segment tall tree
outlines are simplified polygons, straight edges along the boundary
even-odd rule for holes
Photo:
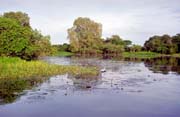
[[[94,50],[95,51],[99,49],[102,42],[101,35],[102,37],[102,25],[100,23],[96,23],[95,21],[88,19],[90,18],[85,18],[79,17],[74,21],[73,26],[72,28],[68,29],[68,37],[70,41],[70,48],[72,52],[80,52],[87,53]]]
[[[20,58],[31,60],[29,59],[34,59],[42,55],[47,55],[51,53],[51,49],[50,36],[43,36],[39,31],[35,30],[33,30],[29,24],[29,19],[30,19],[26,13],[18,12],[6,12],[8,13],[4,13],[4,15],[0,17],[0,56],[15,56],[22,57]]]
[[[111,43],[117,45],[124,45],[124,43],[123,39],[121,39],[119,35],[112,35],[111,37],[106,39],[105,42],[107,43]]]
[[[4,13],[3,17],[10,18],[10,19],[14,19],[22,26],[30,26],[30,19],[28,15],[28,14],[18,11],[19,12],[8,12]]]
[[[166,34],[166,35],[159,36],[155,36],[151,37],[148,41],[145,42],[144,47],[146,50],[160,53],[165,54],[171,54],[176,53],[177,49],[177,44],[175,43],[173,43],[173,41],[172,37]]]
[[[30,28],[24,27],[23,27],[16,22],[15,20],[7,18],[0,17],[0,55],[15,56],[23,56],[23,55],[25,52],[30,43],[29,40],[30,34],[31,36],[31,32]]]
[[[176,35],[172,37],[172,42],[176,49],[176,52],[179,53],[180,53],[180,34],[176,34]]]

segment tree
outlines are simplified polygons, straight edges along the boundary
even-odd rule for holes
[[[176,34],[176,35],[172,37],[172,42],[175,47],[176,53],[180,53],[180,34]]]
[[[24,56],[25,53],[27,48],[30,44],[29,40],[27,39],[29,38],[31,34],[31,30],[29,28],[25,27],[23,27],[16,22],[15,20],[7,18],[1,17],[0,18],[0,55],[13,56]]]
[[[68,37],[70,41],[70,50],[73,52],[88,53],[88,52],[93,50],[94,51],[99,50],[102,43],[102,38],[101,40],[102,32],[102,25],[93,21],[88,18],[84,18],[80,17],[74,21],[73,26],[72,28],[68,29]]]
[[[109,43],[107,43],[103,45],[103,54],[106,54],[104,55],[108,54],[112,54],[117,55],[121,54],[124,50],[124,47],[121,45],[117,45]]]
[[[39,31],[35,30],[32,29],[29,24],[29,18],[27,14],[20,12],[8,12],[10,13],[5,13],[3,17],[2,15],[0,18],[0,56],[15,56],[20,57],[27,60],[35,59],[40,56],[44,55],[48,55],[50,54],[52,49],[51,50],[50,36],[43,36]]]
[[[30,19],[28,15],[28,14],[18,11],[19,12],[8,12],[4,13],[3,17],[13,19],[17,21],[21,26],[30,26]]]
[[[51,49],[50,36],[46,35],[48,36],[44,36],[36,29],[34,30],[32,30],[32,34],[30,39],[31,43],[31,46],[34,50],[35,51],[31,54],[35,57],[49,55],[51,54]]]
[[[148,41],[145,42],[144,47],[146,50],[160,53],[165,54],[171,54],[176,53],[177,49],[177,44],[173,43],[173,38],[171,36],[167,35],[163,35],[161,36],[155,36],[151,37]]]
[[[140,52],[142,49],[143,48],[139,45],[135,45],[135,44],[131,46],[130,49],[131,52]]]
[[[128,40],[123,40],[123,42],[126,47],[132,44],[132,41]]]
[[[119,35],[112,35],[111,37],[106,39],[105,42],[108,43],[114,44],[117,45],[124,45],[124,43],[123,39],[120,38]]]

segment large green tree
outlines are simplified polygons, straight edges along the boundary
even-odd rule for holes
[[[124,40],[118,35],[111,35],[113,36],[109,37],[105,40],[104,41],[105,45],[106,44],[108,45],[103,47],[107,47],[105,49],[106,51],[108,47],[111,51],[112,51],[113,47],[112,49],[112,45],[114,45],[114,51],[113,49],[114,52],[113,53],[117,53],[121,54],[125,49],[126,51],[129,50],[129,46],[133,43],[129,40]],[[111,53],[113,52],[111,52],[109,52]]]
[[[72,28],[68,29],[68,37],[70,41],[70,48],[72,52],[88,53],[95,52],[95,54],[99,50],[102,43],[102,38],[101,40],[102,32],[102,25],[100,23],[96,23],[95,21],[88,19],[90,18],[85,18],[79,17],[74,21],[73,26]]]
[[[176,35],[172,37],[172,42],[176,49],[176,53],[180,53],[180,34],[176,34]]]
[[[28,46],[30,45],[29,38],[31,34],[31,30],[29,28],[25,27],[23,27],[16,22],[15,20],[7,18],[0,17],[0,55],[15,56],[24,56],[25,53]]]
[[[49,35],[45,36],[44,36],[36,29],[32,31],[32,34],[30,38],[31,43],[31,47],[36,51],[33,52],[33,56],[39,56],[50,55],[51,53],[51,48],[50,37]]]
[[[176,37],[174,37],[174,41],[173,42],[173,38],[170,36],[166,34],[166,35],[159,36],[155,36],[151,37],[150,38],[149,40],[145,42],[144,47],[146,50],[160,53],[165,54],[172,54],[177,52],[177,44],[175,40]]]
[[[28,15],[28,14],[18,11],[19,12],[6,12],[3,14],[3,18],[4,17],[16,20],[21,26],[30,26],[30,19]]]
[[[122,38],[121,39],[119,35],[112,35],[111,37],[106,39],[105,42],[108,43],[109,43],[117,45],[123,45],[124,47],[124,42]]]
[[[50,36],[43,36],[39,31],[35,30],[33,30],[29,24],[29,19],[30,19],[26,13],[18,12],[7,12],[3,14],[5,15],[0,16],[0,56],[15,56],[22,57],[20,58],[31,60],[29,59],[34,59],[40,56],[44,55],[48,55],[51,53],[51,49]]]

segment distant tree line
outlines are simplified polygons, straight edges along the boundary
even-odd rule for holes
[[[114,55],[120,54],[125,51],[140,51],[142,47],[138,45],[132,45],[132,42],[129,40],[124,40],[117,35],[113,35],[110,37],[106,39],[103,39],[102,36],[102,26],[100,23],[96,23],[96,22],[88,18],[86,18],[78,17],[74,22],[72,27],[68,29],[68,37],[70,41],[70,45],[68,50],[69,50],[72,52],[83,54],[116,54]]]
[[[0,56],[10,56],[14,57],[15,56],[20,57],[24,59],[29,60],[34,59],[40,56],[47,55],[51,53],[51,49],[50,36],[43,36],[36,28],[34,31],[30,25],[30,19],[28,15],[28,14],[21,12],[7,12],[0,16]]]
[[[19,12],[7,12],[0,16],[0,56],[10,56],[14,57],[15,56],[20,57],[24,59],[29,60],[37,58],[40,56],[44,56],[49,55],[58,51],[67,51],[80,54],[90,54],[88,55],[102,54],[106,55],[110,54],[117,55],[121,55],[124,51],[129,52],[150,51],[165,54],[169,54],[180,53],[180,34],[173,36],[166,35],[160,36],[154,36],[149,38],[145,43],[143,47],[139,45],[131,44],[133,43],[129,40],[122,39],[119,35],[113,35],[105,39],[102,38],[102,24],[96,22],[88,18],[84,18],[80,17],[75,20],[72,27],[67,30],[68,34],[68,37],[70,44],[56,45],[51,45],[50,40],[50,36],[45,36],[41,34],[41,32],[36,29],[33,29],[30,24],[30,19],[27,13]]]
[[[150,37],[150,39],[145,42],[144,47],[145,50],[164,54],[169,54],[180,53],[180,34],[178,34],[174,36],[165,35],[161,36],[156,36]]]
[[[70,41],[70,44],[68,50],[76,53],[87,54],[120,54],[125,51],[128,52],[150,51],[164,54],[169,54],[180,53],[180,34],[178,34],[174,36],[165,35],[161,36],[156,36],[150,37],[150,39],[146,41],[143,47],[139,45],[131,44],[133,43],[129,40],[123,40],[120,36],[116,35],[112,35],[112,36],[105,39],[102,38],[102,25],[88,18],[84,18],[80,17],[74,21],[73,26],[72,28],[68,29],[68,37]]]

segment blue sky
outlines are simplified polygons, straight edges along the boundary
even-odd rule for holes
[[[21,11],[25,12],[30,16],[31,20],[31,26],[40,30],[43,34],[51,36],[51,42],[54,44],[60,44],[68,41],[67,36],[67,29],[72,27],[73,21],[78,17],[88,17],[97,22],[101,23],[103,26],[103,37],[109,37],[114,34],[120,35],[123,39],[127,39],[131,40],[136,44],[143,44],[145,40],[147,40],[150,36],[157,35],[167,34],[174,35],[180,32],[180,0],[0,0],[0,14],[10,11]]]

